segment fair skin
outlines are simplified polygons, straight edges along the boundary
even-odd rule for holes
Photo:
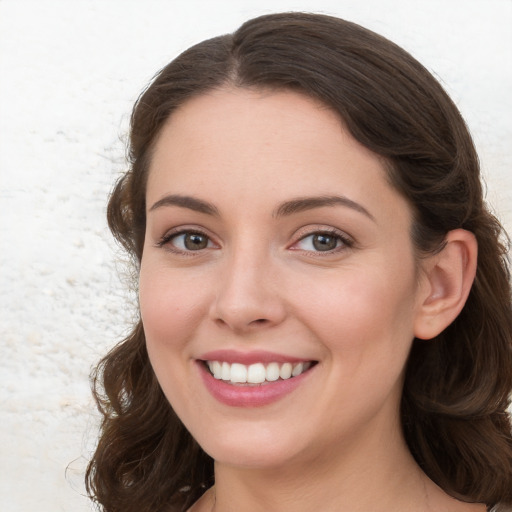
[[[215,461],[215,487],[192,507],[192,512],[374,511],[485,511],[485,507],[461,503],[445,494],[418,468],[405,443],[400,427],[399,408],[405,362],[414,336],[429,339],[446,327],[462,308],[474,275],[477,248],[472,235],[459,229],[450,233],[443,253],[418,261],[409,235],[412,219],[410,205],[389,185],[382,161],[348,135],[335,113],[299,93],[253,91],[225,88],[192,99],[174,113],[161,132],[154,151],[147,186],[147,229],[140,274],[140,305],[150,359],[163,390],[178,415],[201,446]],[[282,368],[289,361],[292,367],[305,362],[302,375],[283,379],[279,375],[262,384],[235,383],[233,374],[211,376],[215,364]]]

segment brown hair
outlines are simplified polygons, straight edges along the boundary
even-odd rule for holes
[[[194,96],[227,84],[238,87],[292,89],[318,99],[337,112],[355,139],[387,161],[391,183],[408,199],[416,216],[412,236],[419,254],[439,250],[448,231],[461,227],[475,233],[479,247],[478,271],[470,295],[459,317],[441,335],[430,341],[414,340],[406,372],[401,411],[403,429],[410,449],[422,469],[445,491],[462,500],[485,503],[489,506],[512,505],[512,439],[510,418],[507,411],[512,384],[512,322],[509,277],[502,228],[484,205],[477,154],[459,111],[432,75],[405,51],[384,38],[353,23],[322,15],[286,13],[263,16],[246,22],[234,34],[210,39],[190,48],[163,69],[136,102],[131,118],[130,169],[116,184],[107,209],[111,231],[137,263],[141,260],[145,230],[145,186],[153,145],[164,123],[175,109]],[[93,375],[94,393],[103,418],[100,440],[86,473],[88,492],[108,512],[184,510],[213,482],[213,461],[203,452],[178,419],[160,389],[147,356],[143,327],[140,320],[130,335],[101,361]]]

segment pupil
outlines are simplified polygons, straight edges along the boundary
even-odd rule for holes
[[[196,234],[188,234],[185,238],[184,243],[186,248],[190,250],[198,250],[203,249],[207,247],[207,237],[200,234]]]
[[[333,236],[323,234],[319,234],[314,236],[313,241],[313,245],[317,251],[326,251],[331,250],[336,248],[337,244],[337,238]]]

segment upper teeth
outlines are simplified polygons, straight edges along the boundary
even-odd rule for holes
[[[266,365],[259,363],[252,364],[247,366],[239,363],[231,363],[216,361],[206,361],[211,372],[216,379],[227,381],[234,383],[243,383],[258,384],[266,381],[271,382],[281,379],[287,379],[300,375],[311,366],[311,362],[289,363],[282,363],[272,362]]]

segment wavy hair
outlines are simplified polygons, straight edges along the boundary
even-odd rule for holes
[[[408,446],[425,473],[449,494],[465,501],[485,503],[489,509],[512,505],[512,445],[511,422],[507,409],[512,388],[512,324],[510,278],[507,260],[507,239],[500,224],[484,204],[478,159],[470,134],[457,108],[433,76],[407,52],[386,39],[351,22],[324,15],[285,13],[259,17],[246,22],[233,34],[210,39],[188,49],[160,71],[135,104],[131,119],[129,169],[117,182],[108,205],[108,222],[113,234],[139,265],[142,255],[146,221],[145,187],[154,144],[166,120],[186,101],[205,92],[228,85],[243,88],[298,91],[319,100],[336,112],[354,138],[386,161],[390,182],[409,201],[414,213],[412,237],[419,255],[439,250],[448,231],[461,227],[474,233],[479,244],[478,269],[467,303],[456,320],[440,335],[429,341],[414,340],[407,366],[401,408],[402,425]],[[140,319],[129,336],[100,361],[92,376],[94,394],[102,417],[101,435],[86,475],[88,493],[104,512],[185,511],[213,482],[213,463],[186,430],[161,391],[147,355],[143,326]]]

